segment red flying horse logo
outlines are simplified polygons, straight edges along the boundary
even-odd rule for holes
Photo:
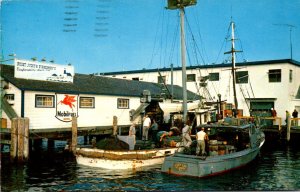
[[[74,98],[76,97],[74,96],[65,95],[64,99],[59,102],[58,104],[61,104],[59,103],[66,105],[68,105],[72,110],[73,112],[73,107],[74,107],[76,106],[72,103],[76,101]]]

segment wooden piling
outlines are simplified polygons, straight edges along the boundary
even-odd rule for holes
[[[29,157],[29,118],[24,118],[24,153],[23,151],[24,155],[24,160],[27,161]]]
[[[12,120],[11,133],[11,139],[10,156],[12,161],[14,161],[16,158],[20,164],[21,163],[28,160],[29,154],[29,119],[27,118],[13,118]]]
[[[17,118],[13,118],[12,120],[11,129],[11,138],[10,153],[10,157],[13,162],[17,156],[17,147],[18,145],[17,141],[18,141],[17,137],[18,131],[17,133],[18,129],[18,120]]]
[[[17,150],[17,158],[18,162],[23,162],[24,156],[24,137],[25,133],[24,129],[25,125],[24,119],[20,118],[19,117],[17,122],[18,124],[17,128],[18,130],[18,137],[17,135],[18,142],[17,147],[18,145]]]
[[[77,144],[77,117],[72,117],[72,133],[71,148],[71,152],[73,152],[73,155],[75,153]]]
[[[291,123],[291,118],[289,117],[288,116],[286,120],[287,124],[287,141],[290,141],[290,137]]]
[[[113,116],[113,135],[117,135],[117,129],[118,121],[117,116]]]

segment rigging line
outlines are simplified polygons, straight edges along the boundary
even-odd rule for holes
[[[242,55],[242,59],[245,60],[246,58],[244,54],[242,43],[241,39],[239,38],[238,40],[240,43],[240,47],[242,51],[241,53]],[[239,37],[240,37],[238,29],[235,30],[235,31],[238,37]]]
[[[194,43],[193,46],[194,44],[194,48],[197,48],[201,57],[201,58],[203,62],[204,63],[205,63],[204,59],[198,46],[196,42],[195,44],[195,38],[192,32],[191,27],[188,20],[187,19],[188,18],[186,18],[188,26],[190,32],[192,37],[192,39]],[[214,82],[211,82],[213,89],[214,90],[217,95],[218,93],[216,89],[216,84],[215,86]],[[199,65],[199,61],[197,55],[196,56],[196,60]],[[205,91],[208,92],[209,97],[212,98],[208,90]],[[199,68],[199,73],[201,77],[201,71]],[[187,50],[188,56],[189,54],[189,53]],[[189,55],[189,60],[190,60],[190,56]],[[206,70],[208,71],[207,68]]]
[[[194,16],[196,22],[196,26],[198,30],[198,34],[200,38],[200,43],[202,44],[203,52],[204,56],[205,56],[207,61],[209,61],[207,54],[207,52],[205,48],[204,43],[202,39],[201,31],[199,27],[200,25],[198,18],[199,17],[196,17],[194,12],[191,12],[195,15]],[[205,62],[204,63],[205,65]]]
[[[173,50],[175,50],[175,46],[177,41],[176,42],[179,32],[179,17],[176,18],[178,19],[176,23],[177,23],[176,28],[174,31],[173,39],[172,43],[171,48],[169,59],[169,63],[173,62],[172,61],[173,55],[175,51]]]
[[[159,68],[161,67],[162,63],[162,57],[163,53],[162,55],[163,49],[163,44],[164,40],[163,42],[164,34],[163,36],[164,32],[164,20],[165,12],[163,12],[161,26],[159,29],[161,29],[161,33],[159,45],[160,45],[158,49],[160,51],[159,58]]]
[[[188,18],[186,16],[186,20],[188,28],[192,38],[192,40],[194,43],[194,47],[198,48],[199,53],[201,58],[204,64],[205,62],[200,50],[199,49],[195,40],[195,37],[192,31]],[[196,58],[197,64],[199,64],[198,58]]]
[[[240,90],[244,99],[245,101],[246,99],[244,92],[242,88],[242,84],[239,84]],[[246,105],[248,109],[249,111],[250,109],[250,108],[247,102],[246,101]]]
[[[166,67],[166,61],[167,59],[165,55],[167,55],[168,41],[169,43],[168,39],[169,29],[169,23],[170,25],[169,19],[169,15],[167,15],[166,28],[165,43],[166,41],[164,51],[164,57],[163,66]]]
[[[253,97],[254,99],[255,97],[255,96],[252,85],[250,80],[250,76],[249,79],[249,83]]]
[[[154,58],[156,47],[158,37],[159,25],[161,19],[161,15],[160,15],[157,22],[156,33],[155,32],[154,45],[152,51],[151,59],[150,60],[150,64],[149,62],[148,67],[151,66],[152,63]],[[163,12],[162,14],[164,14]],[[164,13],[164,10],[163,11]]]

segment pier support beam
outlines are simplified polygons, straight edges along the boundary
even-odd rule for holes
[[[113,116],[113,135],[116,136],[117,134],[117,130],[118,120],[117,116]]]
[[[17,159],[20,163],[28,160],[29,154],[29,119],[27,118],[13,118],[12,120],[11,135],[11,139],[10,156],[12,161],[16,160]]]
[[[291,118],[289,117],[288,116],[286,120],[287,126],[287,141],[290,141],[290,137],[291,125]]]
[[[76,150],[77,142],[77,117],[72,117],[72,133],[71,148],[71,152],[74,154]]]

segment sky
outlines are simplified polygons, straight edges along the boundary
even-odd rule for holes
[[[75,68],[75,72],[85,74],[170,67],[171,62],[175,66],[181,66],[180,51],[179,11],[166,9],[168,0],[20,0],[1,0],[1,63],[12,64],[10,55],[15,54],[16,58],[29,60],[34,57],[40,60],[45,58],[48,62],[52,60],[57,64],[65,65],[71,63]],[[228,61],[230,56],[223,54],[230,49],[229,33],[229,25],[232,20],[236,25],[235,36],[237,49],[244,52],[237,54],[237,62],[283,59],[291,59],[290,45],[292,44],[292,58],[300,62],[300,0],[198,0],[196,5],[185,8],[185,28],[187,60],[187,66],[218,64]]]

